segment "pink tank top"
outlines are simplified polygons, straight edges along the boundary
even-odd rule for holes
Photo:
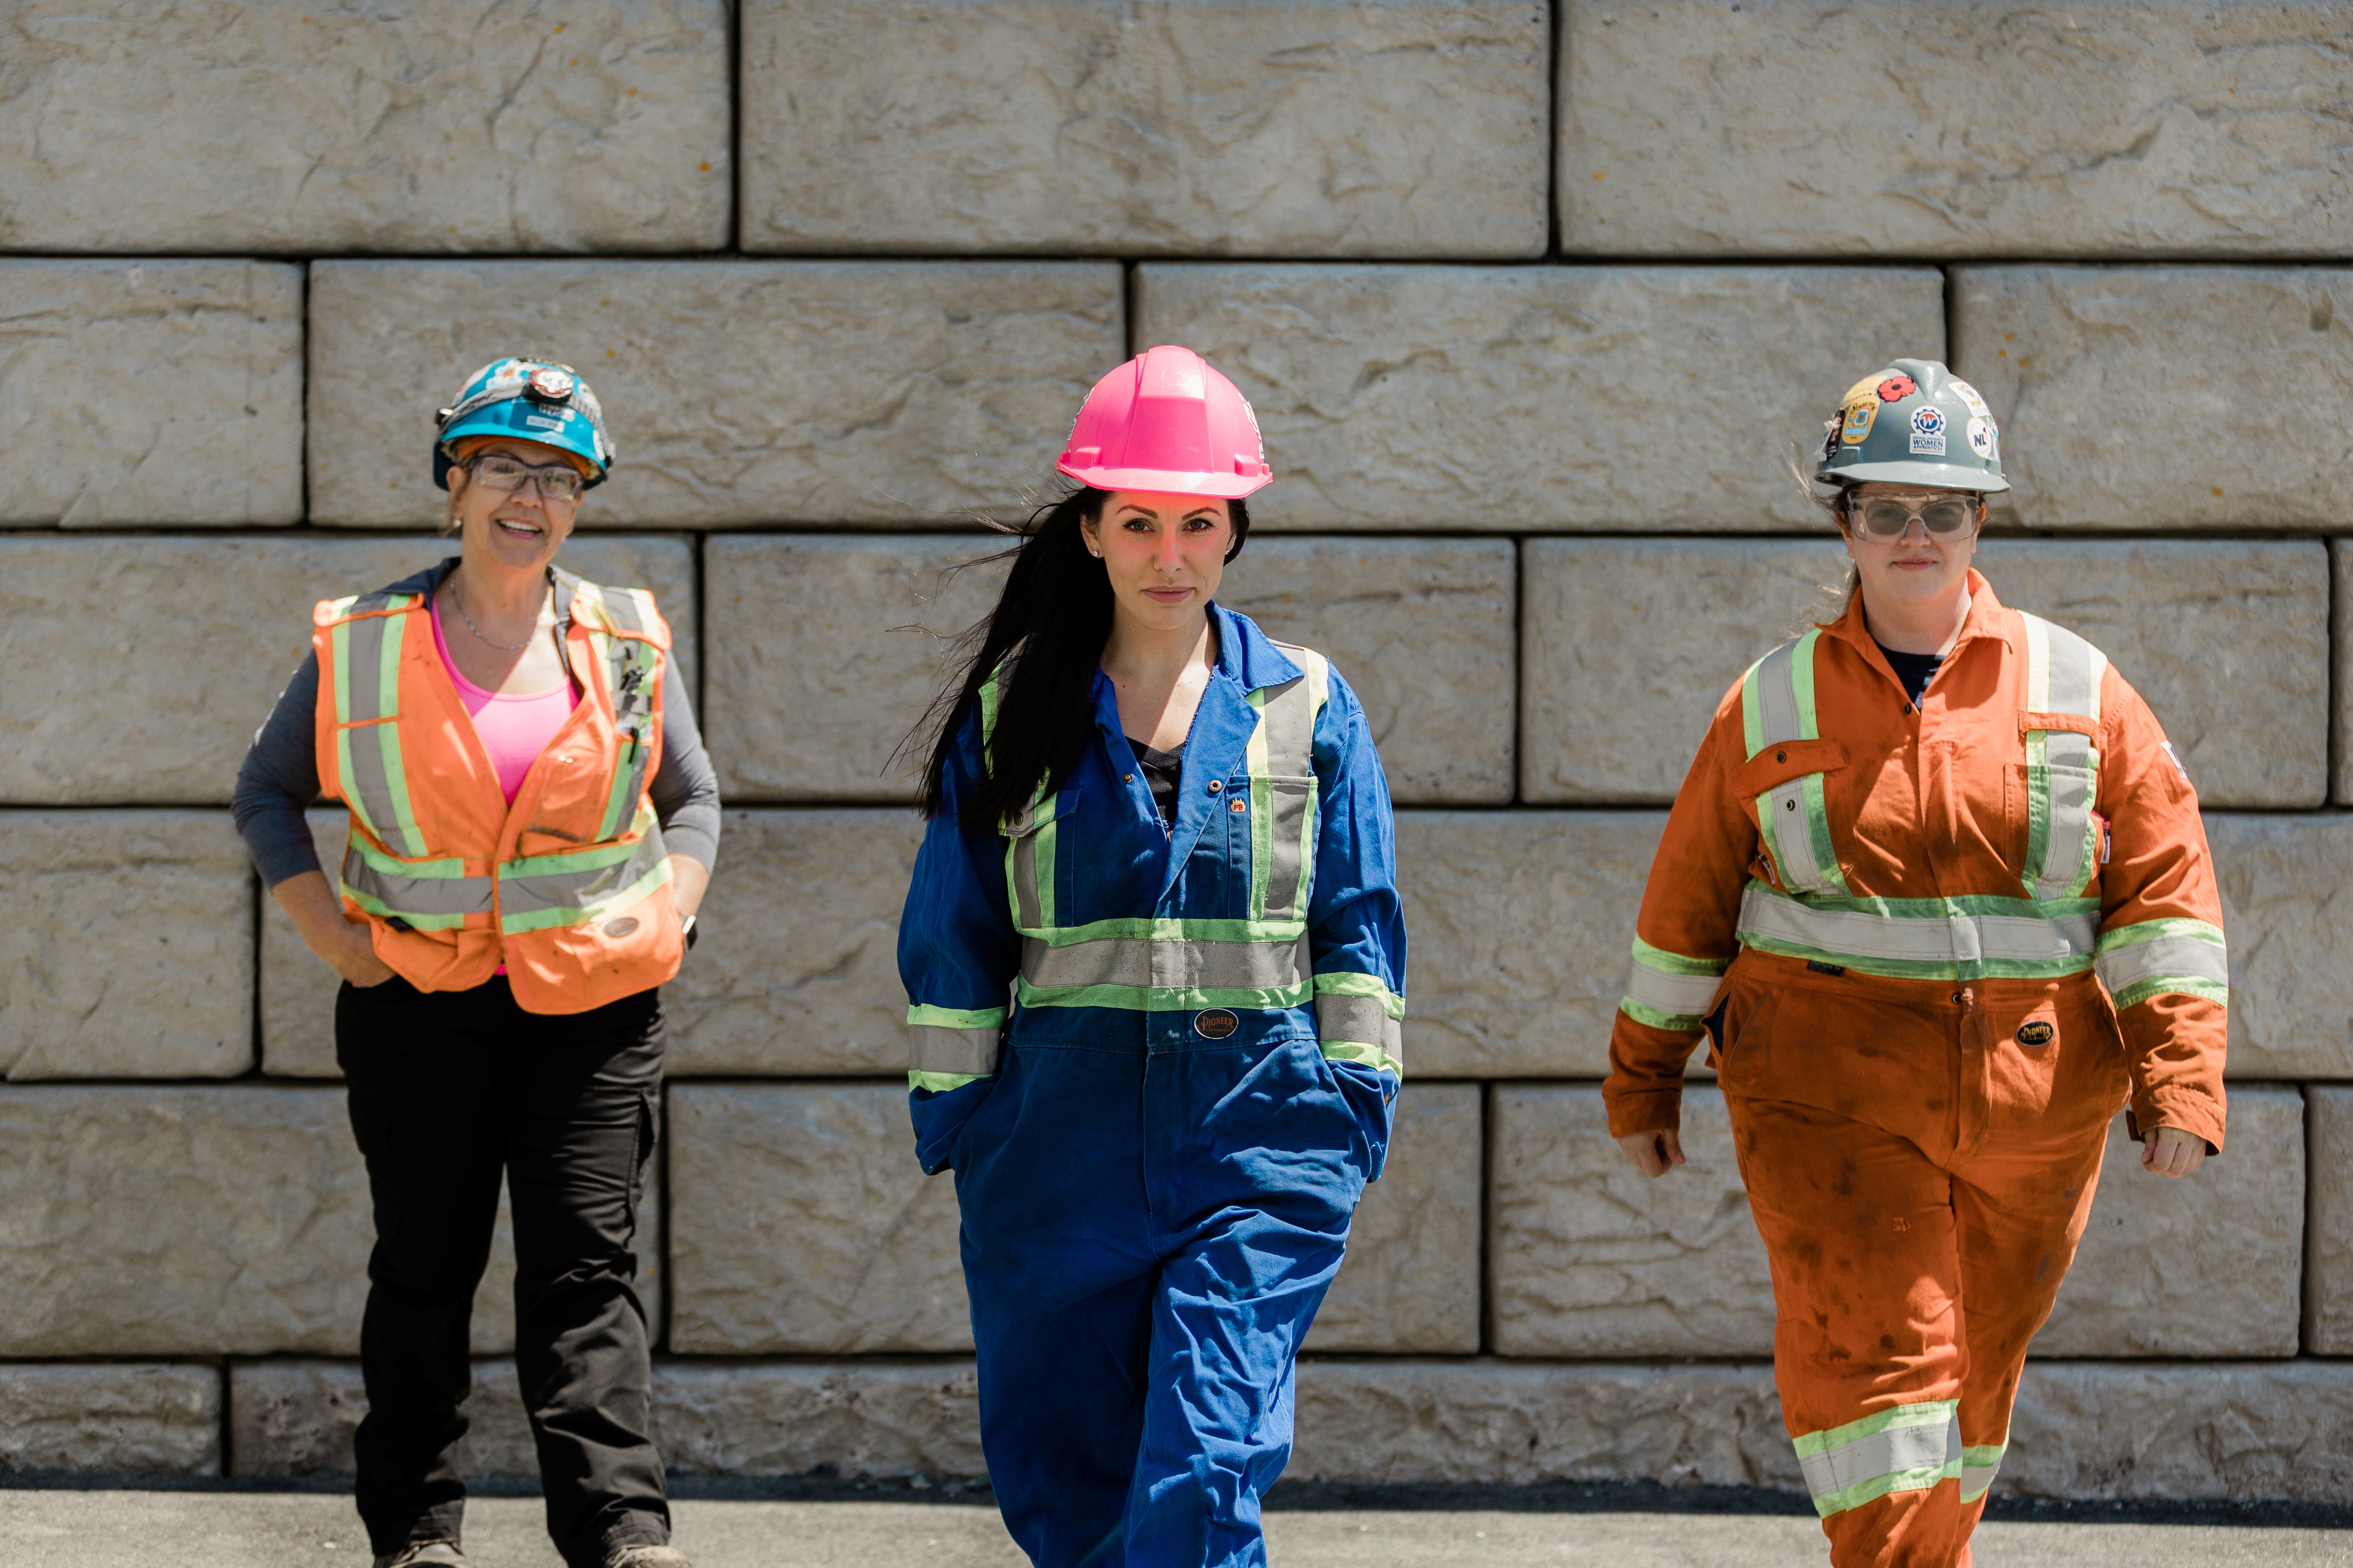
[[[567,721],[578,700],[571,680],[543,691],[522,694],[495,693],[477,686],[460,673],[448,652],[437,598],[434,603],[433,620],[437,648],[491,762],[506,802],[512,806],[529,769]]]

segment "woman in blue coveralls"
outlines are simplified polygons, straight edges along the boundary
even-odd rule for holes
[[[1395,882],[1391,805],[1363,710],[1336,669],[1212,601],[1249,529],[1243,498],[1271,479],[1253,416],[1237,388],[1187,349],[1159,346],[1106,375],[1089,395],[1057,468],[1083,487],[1034,516],[972,663],[947,693],[923,804],[929,821],[901,925],[900,967],[911,998],[913,1118],[923,1167],[955,1170],[978,1368],[984,1454],[1009,1532],[1042,1568],[1263,1563],[1259,1500],[1289,1458],[1296,1352],[1337,1269],[1362,1186],[1380,1173],[1399,1080],[1406,941]]]

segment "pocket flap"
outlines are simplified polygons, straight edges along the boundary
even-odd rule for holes
[[[1000,820],[998,832],[1010,839],[1029,837],[1057,819],[1060,809],[1060,792],[1040,801],[1032,800],[1018,816]]]
[[[1733,771],[1730,783],[1736,797],[1751,799],[1790,779],[1811,773],[1833,772],[1847,765],[1847,753],[1842,742],[1829,738],[1774,742]]]
[[[2078,733],[2097,741],[2100,731],[2099,721],[2084,716],[2066,713],[2042,713],[2022,712],[2018,717],[2021,736],[2036,731]]]

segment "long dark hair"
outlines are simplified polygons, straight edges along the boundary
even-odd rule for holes
[[[1079,763],[1093,728],[1093,681],[1113,623],[1113,603],[1104,565],[1085,549],[1081,523],[1100,517],[1111,491],[1081,488],[1036,510],[1018,532],[1023,541],[1017,548],[969,564],[1013,562],[995,610],[957,638],[959,658],[954,672],[916,732],[934,728],[921,802],[924,816],[938,816],[946,807],[945,773],[959,730],[988,679],[1009,657],[1016,662],[998,700],[986,775],[959,811],[966,826],[992,826],[1026,807],[1041,780],[1057,789]],[[1250,528],[1247,509],[1240,499],[1228,501],[1233,536],[1225,557],[1229,563],[1240,553]]]

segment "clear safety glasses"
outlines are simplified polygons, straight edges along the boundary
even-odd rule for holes
[[[1846,510],[1852,527],[1868,538],[1889,541],[1901,539],[1916,519],[1934,538],[1956,541],[1972,536],[1978,526],[1980,504],[1975,496],[1933,493],[1911,494],[1887,494],[1847,500]]]
[[[518,491],[526,481],[534,482],[539,495],[547,503],[567,505],[577,504],[586,482],[577,469],[564,464],[534,467],[501,454],[483,454],[464,465],[478,481],[497,491]]]

